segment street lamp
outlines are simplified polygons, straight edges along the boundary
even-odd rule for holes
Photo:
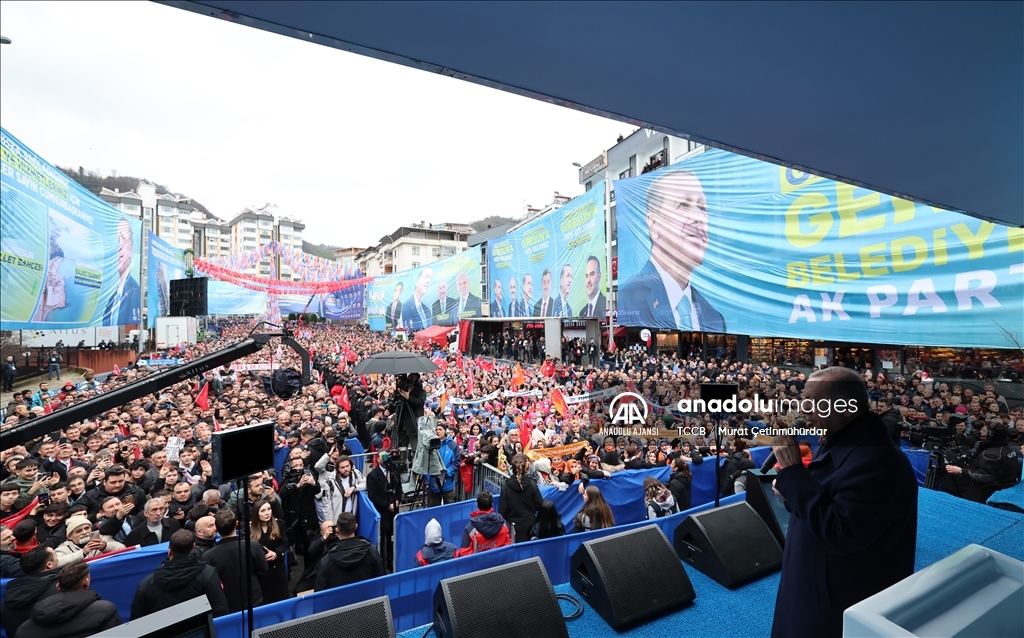
[[[0,35],[0,44],[4,45],[11,44],[12,44],[12,41],[10,37]]]

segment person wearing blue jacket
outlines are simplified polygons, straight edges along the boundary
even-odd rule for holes
[[[429,487],[429,505],[433,506],[455,502],[455,479],[458,469],[459,456],[457,450],[457,444],[448,434],[444,425],[439,423],[435,429],[436,436],[440,441],[440,447],[435,450],[431,450],[431,454],[436,453],[440,460],[440,473],[436,473],[435,466],[436,458],[431,460],[430,466],[435,472],[428,477]]]

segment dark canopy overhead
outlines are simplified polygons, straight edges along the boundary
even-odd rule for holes
[[[456,77],[655,129],[884,192],[1016,225],[1024,225],[1024,6],[1019,2],[474,2],[269,2],[204,0],[200,2],[171,1],[166,4],[317,43]]]

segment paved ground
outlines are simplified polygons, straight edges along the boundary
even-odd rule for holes
[[[65,382],[77,383],[84,380],[84,370],[76,368],[61,369],[60,381],[55,377],[49,381],[51,390],[59,390]],[[15,382],[14,387],[14,391],[22,391],[26,389],[37,391],[39,382],[48,381],[48,375],[44,373],[40,375],[32,377],[26,377]],[[6,406],[8,402],[12,399],[13,393],[3,392],[0,396],[0,406]]]

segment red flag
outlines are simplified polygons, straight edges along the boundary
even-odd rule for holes
[[[120,435],[123,437],[128,437],[130,433],[123,423],[119,423],[118,427]]]
[[[214,429],[217,432],[221,431],[221,427],[214,413],[213,417]]]
[[[457,355],[456,365],[460,370],[464,372],[465,370],[462,352],[460,350]]]
[[[47,403],[47,404],[43,406],[43,410],[44,414],[51,414],[53,411],[53,407],[51,403]]]
[[[357,354],[353,351],[349,350],[346,355],[347,360],[349,363],[353,363],[358,359]]]
[[[560,388],[554,388],[551,393],[551,401],[558,414],[564,416],[568,411],[568,405]]]
[[[368,384],[365,375],[360,375],[360,382],[362,386],[366,387]]]
[[[137,444],[133,449],[133,459],[138,460],[142,455],[142,450]],[[219,424],[217,428],[219,432]],[[215,425],[217,425],[216,420],[215,421]]]
[[[38,504],[38,497],[36,497],[23,509],[8,516],[0,521],[0,523],[12,530],[18,523],[29,515],[34,507]]]
[[[468,375],[466,386],[466,390],[467,398],[471,398],[474,391],[474,379],[472,375]]]
[[[208,399],[210,383],[209,382],[204,385],[194,401],[194,403],[204,411],[209,410],[209,397]]]
[[[113,376],[119,376],[121,372],[120,371],[119,367],[115,364],[112,372]]]
[[[338,363],[338,371],[343,373],[346,369],[346,364],[343,358]]]
[[[489,373],[493,371],[495,367],[494,363],[481,359],[477,359],[476,364],[484,371]]]
[[[338,405],[347,412],[351,410],[351,405],[348,392],[347,387],[343,387],[341,393],[338,395],[337,400]]]
[[[555,370],[555,366],[553,362],[549,358],[541,367],[541,374],[545,377],[550,377],[554,374]]]
[[[594,388],[594,377],[593,372],[587,376],[586,388],[588,392],[593,392]]]
[[[439,414],[443,414],[447,405],[448,401],[447,393],[446,392],[442,392],[439,403],[439,411],[438,409]]]

